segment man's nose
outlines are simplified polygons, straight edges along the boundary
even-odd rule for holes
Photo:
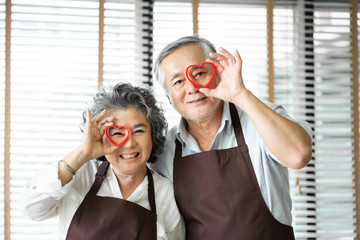
[[[198,92],[199,88],[194,85],[187,79],[185,85],[187,94],[188,92],[189,94]]]

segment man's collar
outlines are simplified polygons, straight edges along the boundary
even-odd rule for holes
[[[229,102],[225,102],[223,103],[223,107],[222,122],[219,130],[222,131],[224,127],[225,127],[228,134],[231,134],[232,129],[231,114],[230,116]]]
[[[223,102],[223,106],[222,119],[220,127],[218,131],[219,132],[223,131],[224,127],[225,127],[228,134],[231,134],[232,128],[231,118],[229,106],[229,102]],[[176,137],[184,146],[185,140],[189,138],[189,133],[187,130],[187,125],[186,121],[182,116],[177,127]]]

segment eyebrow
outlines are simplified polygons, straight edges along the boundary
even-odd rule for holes
[[[172,75],[169,80],[171,82],[172,81],[179,76],[181,75],[178,73],[176,73]]]
[[[146,128],[147,127],[146,124],[142,123],[138,123],[140,124],[136,124],[133,128],[137,128],[144,127]]]

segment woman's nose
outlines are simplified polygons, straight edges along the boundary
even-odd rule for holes
[[[134,138],[130,132],[127,140],[124,144],[124,145],[126,148],[130,148],[136,145],[136,142]]]

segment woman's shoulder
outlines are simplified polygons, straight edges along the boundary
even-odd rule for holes
[[[78,189],[84,188],[86,189],[90,187],[92,184],[95,178],[95,175],[99,166],[101,165],[102,161],[100,161],[95,159],[87,162],[77,171],[74,177],[74,183],[73,183],[75,188],[80,188]]]

